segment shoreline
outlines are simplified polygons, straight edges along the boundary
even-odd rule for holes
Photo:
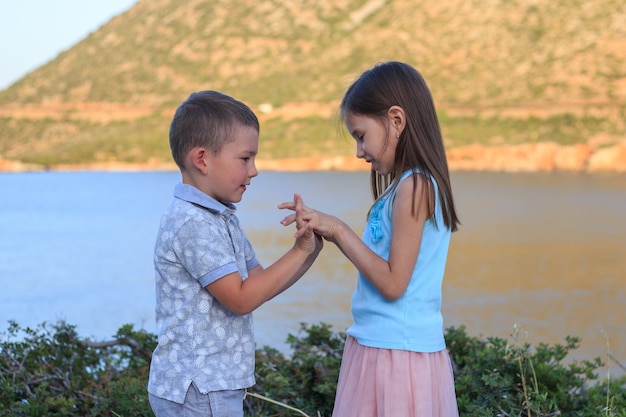
[[[446,150],[450,171],[529,173],[550,173],[554,172],[573,173],[626,173],[626,139],[608,146],[589,144],[561,145],[550,142],[503,146],[486,146],[475,144]],[[18,161],[0,159],[0,172],[11,173],[53,171],[109,171],[113,172],[174,171],[179,170],[174,163],[149,160],[144,163],[127,163],[115,161],[97,162],[85,164],[62,164],[47,166],[25,163]],[[257,165],[259,171],[298,172],[305,171],[370,171],[369,164],[351,155],[341,155],[267,160],[258,158]]]

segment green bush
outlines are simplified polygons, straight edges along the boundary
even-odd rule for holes
[[[462,327],[446,329],[446,341],[454,363],[455,383],[460,414],[475,416],[521,416],[534,417],[563,415],[587,417],[610,416],[626,416],[626,402],[624,398],[626,391],[626,376],[614,381],[607,380],[599,381],[596,372],[603,365],[600,359],[566,362],[567,355],[580,346],[580,339],[567,336],[565,345],[554,345],[540,344],[535,348],[526,343],[521,345],[499,338],[488,338],[484,340],[468,336]]]
[[[341,333],[334,334],[329,324],[312,325],[308,326],[302,322],[300,338],[289,334],[287,341],[293,353],[288,358],[276,349],[266,346],[256,352],[256,375],[257,384],[248,391],[254,395],[256,393],[296,408],[310,415],[331,416],[345,335]],[[246,411],[252,416],[294,416],[292,410],[253,397],[246,400]]]
[[[113,341],[97,343],[79,338],[74,327],[62,321],[51,325],[43,323],[37,329],[23,328],[11,321],[7,332],[0,335],[0,416],[45,416],[49,417],[98,416],[147,416],[152,415],[146,396],[146,383],[148,376],[150,353],[156,345],[156,337],[142,331],[134,331],[131,325],[122,326]]]
[[[44,323],[33,329],[10,322],[7,331],[0,334],[0,416],[67,416],[152,416],[146,391],[151,353],[156,345],[156,336],[143,331],[135,331],[131,325],[122,326],[112,341],[96,342],[78,337],[74,327],[62,321],[52,325]],[[603,365],[600,359],[569,361],[566,356],[579,347],[580,339],[568,337],[565,344],[531,346],[498,338],[483,339],[469,336],[462,327],[446,329],[446,339],[453,363],[460,415],[480,417],[493,416],[543,417],[554,416],[595,417],[603,416],[626,417],[626,377],[598,379],[597,372]],[[345,334],[333,332],[331,326],[323,323],[318,325],[302,325],[298,335],[289,335],[287,341],[291,349],[289,355],[267,346],[256,351],[256,385],[250,389],[243,408],[247,416],[331,416]]]

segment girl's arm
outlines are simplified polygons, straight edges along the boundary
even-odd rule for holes
[[[314,234],[312,227],[304,224],[301,218],[303,204],[300,195],[295,195],[293,204],[296,212],[296,223],[300,229],[297,234],[295,243],[285,254],[265,270],[259,265],[250,270],[248,278],[243,280],[239,273],[231,273],[207,285],[206,289],[227,308],[237,314],[243,315],[251,312],[267,301],[291,286],[305,273],[312,264],[322,248],[322,240]]]
[[[396,300],[406,291],[418,257],[425,220],[431,215],[423,192],[425,186],[423,177],[418,176],[417,192],[413,194],[413,181],[407,178],[399,184],[392,210],[392,235],[389,260],[385,260],[369,249],[347,224],[335,217],[303,206],[303,219],[311,225],[317,234],[336,244],[342,252],[385,299],[392,301]],[[296,218],[292,215],[283,219],[283,224],[289,224]],[[417,217],[412,212],[413,195],[415,195],[415,206],[417,210]],[[291,208],[289,203],[283,203],[278,207],[285,208]],[[301,228],[297,234],[303,233]]]

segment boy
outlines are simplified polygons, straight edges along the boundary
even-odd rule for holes
[[[173,202],[162,219],[155,246],[157,346],[152,358],[148,388],[151,407],[157,417],[172,416],[243,416],[243,400],[246,388],[254,385],[254,362],[255,348],[253,332],[252,311],[296,282],[312,264],[322,247],[322,242],[309,228],[279,260],[266,269],[261,266],[235,214],[235,203],[240,201],[251,179],[258,174],[255,164],[259,137],[259,120],[248,106],[215,90],[192,93],[178,108],[171,123],[169,137],[172,155],[182,174],[182,183],[175,186]],[[299,195],[294,195],[298,228],[302,227],[302,201]]]

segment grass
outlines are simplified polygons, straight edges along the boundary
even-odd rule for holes
[[[478,116],[466,117],[452,117],[441,111],[440,118],[443,134],[447,145],[453,147],[471,144],[494,145],[514,145],[526,143],[553,142],[562,145],[569,145],[587,142],[592,137],[601,133],[620,135],[618,129],[604,118],[600,118],[589,116],[578,117],[568,114],[559,115],[546,118],[531,117],[527,119],[520,119],[497,117],[482,118]]]
[[[71,119],[22,119],[0,118],[0,129],[4,135],[14,138],[11,143],[0,141],[0,157],[47,166],[58,164],[84,164],[96,162],[115,161],[141,163],[149,159],[167,163],[171,160],[168,141],[169,117],[155,113],[154,115],[131,121],[100,123]],[[606,119],[591,116],[575,117],[571,115],[559,115],[543,119],[532,117],[525,120],[498,117],[452,116],[444,111],[440,111],[440,120],[447,147],[452,148],[470,144],[495,145],[513,145],[526,143],[553,142],[563,146],[587,142],[589,138],[599,134],[606,134],[618,137],[620,133]],[[345,133],[336,116],[326,117],[311,115],[292,119],[276,117],[261,121],[260,158],[267,159],[352,155],[353,143]]]

